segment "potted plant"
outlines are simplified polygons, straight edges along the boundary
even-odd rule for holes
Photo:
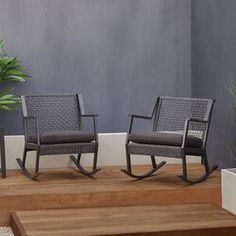
[[[232,168],[230,169],[223,169],[222,172],[222,207],[232,213],[236,215],[236,168]],[[228,85],[228,91],[229,91],[232,110],[232,122],[236,129],[236,83],[235,81],[231,81]],[[233,140],[229,145],[230,153],[235,160],[236,162],[236,140]]]
[[[25,79],[29,77],[29,76],[24,73],[24,69],[20,63],[17,57],[11,57],[7,56],[7,54],[4,48],[4,41],[2,38],[0,41],[0,82],[8,81],[19,82],[25,82]],[[9,88],[1,90],[0,91],[0,109],[3,110],[15,110],[20,102],[19,98],[15,96],[12,92],[15,88]]]

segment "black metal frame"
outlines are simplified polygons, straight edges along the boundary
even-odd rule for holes
[[[209,114],[210,114],[207,120],[191,119],[186,120],[184,134],[182,145],[181,147],[182,151],[182,163],[183,171],[182,175],[177,176],[184,181],[190,184],[194,184],[202,182],[206,180],[210,174],[216,170],[218,166],[213,166],[212,170],[209,167],[207,155],[206,146],[209,129],[212,111],[213,107],[213,102]],[[191,150],[191,149],[186,147],[186,142],[188,131],[188,129],[190,122],[194,122],[205,123],[207,127],[206,130],[203,141],[202,149],[196,151],[199,152],[197,154],[201,156],[201,164],[203,164],[205,168],[205,174],[194,180],[190,180],[188,177],[187,166],[186,156],[189,152],[195,152],[196,150],[195,149]]]
[[[182,160],[182,165],[183,171],[182,175],[177,176],[184,181],[190,184],[194,184],[202,182],[206,180],[211,173],[217,169],[217,165],[210,169],[208,163],[206,147],[211,118],[213,107],[215,100],[208,100],[207,114],[204,119],[196,119],[190,118],[185,121],[184,133],[181,147],[180,148],[180,156],[179,156]],[[139,115],[134,114],[130,115],[130,122],[126,140],[125,148],[126,150],[126,155],[127,169],[120,170],[129,176],[137,179],[138,180],[153,176],[155,172],[163,166],[167,162],[163,161],[157,165],[156,163],[155,156],[158,156],[158,150],[150,156],[151,157],[152,169],[144,174],[140,175],[133,174],[132,171],[131,158],[131,154],[137,154],[146,155],[142,152],[138,153],[140,152],[133,153],[129,150],[129,146],[130,142],[128,137],[132,131],[134,118],[139,119],[151,120],[154,119],[153,130],[155,132],[157,124],[160,106],[159,106],[161,98],[162,97],[158,97],[154,106],[151,116],[147,116]],[[205,123],[206,127],[201,148],[191,148],[186,146],[186,142],[189,129],[190,122],[201,123]],[[201,157],[201,164],[203,164],[205,168],[205,173],[198,178],[193,180],[188,177],[186,156],[190,153]],[[168,149],[173,148],[170,146],[166,146],[166,157],[173,157],[168,155]],[[142,144],[136,144],[138,148],[142,149]],[[148,154],[149,155],[152,151],[149,151]],[[154,145],[157,147],[160,145]],[[153,145],[151,145],[153,149]]]
[[[6,165],[5,150],[4,132],[4,129],[1,125],[0,127],[0,141],[1,157],[1,167],[0,171],[1,173],[1,177],[4,178],[6,177]]]
[[[91,178],[95,178],[92,176],[99,171],[101,170],[101,168],[97,168],[97,164],[98,148],[99,143],[98,142],[98,136],[96,128],[96,117],[98,117],[98,115],[96,114],[81,114],[81,118],[92,118],[93,122],[93,129],[95,137],[95,150],[94,155],[93,166],[92,171],[88,171],[80,164],[81,156],[83,154],[79,153],[77,155],[77,157],[76,157],[73,155],[70,156],[71,159],[82,174]],[[80,100],[81,102],[81,99]],[[82,105],[81,106],[82,108]]]
[[[40,144],[40,135],[39,122],[36,117],[31,117],[27,115],[27,109],[25,100],[25,96],[22,96],[23,121],[25,137],[25,143],[23,155],[23,159],[18,158],[16,159],[24,175],[29,178],[33,180],[37,180],[38,176],[43,173],[39,171],[40,156],[45,155],[65,154],[69,154],[76,153],[69,149],[66,145],[63,148],[63,144],[60,144],[60,148],[64,151],[57,151],[57,144]],[[85,118],[92,118],[93,122],[93,130],[95,138],[95,141],[91,143],[77,143],[75,144],[78,150],[77,159],[74,155],[70,155],[71,160],[72,160],[78,169],[80,173],[86,176],[93,178],[93,175],[101,169],[97,168],[98,143],[98,137],[96,127],[96,120],[97,114],[85,114],[84,111],[82,96],[78,94],[76,94],[79,109],[80,107],[81,114],[78,114],[80,119]],[[94,153],[94,159],[93,164],[92,171],[87,171],[80,163],[82,153]],[[35,170],[33,174],[26,168],[26,164],[27,152],[36,150],[36,155]],[[33,144],[28,141],[27,121],[32,120],[35,122],[35,132],[37,143]],[[55,148],[55,153],[49,152],[47,154],[47,147],[51,148]],[[57,96],[63,96],[62,94]],[[45,96],[50,96],[49,94]],[[92,146],[92,151],[90,150]]]

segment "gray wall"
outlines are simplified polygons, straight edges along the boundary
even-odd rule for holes
[[[48,0],[0,0],[0,36],[5,38],[9,55],[19,56],[28,73],[33,77],[25,84],[17,84],[16,94],[47,93],[59,93],[78,92],[82,93],[87,111],[99,113],[99,131],[106,132],[114,132],[126,130],[128,123],[128,114],[132,112],[146,113],[151,111],[155,98],[160,95],[185,96],[191,96],[191,52],[190,48],[191,0],[185,0]],[[1,121],[5,126],[8,134],[22,134],[21,115],[20,111],[15,113],[5,112],[0,113]]]
[[[202,97],[211,97],[216,99],[216,103],[211,130],[211,137],[209,140],[209,154],[213,162],[213,159],[222,167],[236,166],[236,161],[233,161],[229,151],[228,145],[232,139],[236,140],[235,131],[232,127],[230,112],[229,101],[226,85],[230,77],[236,79],[236,16],[235,12],[236,8],[236,0],[193,0],[192,3],[192,83],[192,92],[193,96]]]

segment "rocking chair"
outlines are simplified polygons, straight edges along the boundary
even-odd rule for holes
[[[24,175],[31,179],[36,180],[41,173],[39,171],[39,166],[40,156],[46,155],[67,154],[77,154],[77,157],[70,155],[71,159],[82,174],[86,176],[91,177],[98,171],[97,166],[98,140],[96,129],[96,119],[97,115],[93,114],[84,114],[84,107],[81,95],[76,94],[74,95],[32,95],[22,96],[23,119],[25,135],[25,144],[23,156],[23,160],[17,158],[17,161],[22,170]],[[91,171],[87,171],[80,163],[81,153],[94,153],[93,167]],[[28,151],[36,151],[36,161],[34,173],[31,173],[26,167],[26,159]],[[82,130],[82,118],[93,118],[93,132]]]
[[[156,171],[163,166],[167,162],[163,161],[157,165],[156,163],[155,156],[181,158],[182,160],[183,174],[178,176],[184,181],[190,184],[193,184],[205,181],[212,172],[218,168],[215,166],[211,169],[209,168],[206,147],[209,128],[214,101],[209,99],[186,98],[172,97],[158,97],[151,116],[131,115],[129,128],[127,136],[126,147],[126,153],[127,169],[121,170],[128,175],[139,180],[148,177],[153,176]],[[147,155],[151,157],[152,169],[143,175],[137,175],[132,172],[131,159],[131,154],[138,155]],[[187,169],[186,155],[201,156],[201,162],[205,168],[205,173],[197,179],[189,179]],[[153,123],[153,129],[149,132],[133,132],[132,129],[134,119],[142,119],[151,120]]]

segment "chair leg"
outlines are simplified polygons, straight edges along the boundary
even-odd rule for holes
[[[155,156],[151,156],[151,159],[153,168],[157,168],[156,159],[155,161]]]
[[[186,157],[187,156],[183,155],[182,160],[183,175],[184,177],[184,178],[188,179],[187,178],[187,174],[188,176],[187,170],[187,166]]]
[[[202,155],[201,160],[201,165],[204,165],[204,159]]]
[[[6,177],[6,164],[5,149],[4,133],[4,131],[3,127],[0,127],[0,148],[1,146],[0,150],[1,148],[0,153],[1,151],[0,155],[2,156],[0,156],[1,160],[1,177],[4,178]]]
[[[96,148],[96,152],[94,153],[93,166],[93,171],[96,171],[97,169],[97,164],[98,150],[98,145]]]
[[[130,154],[128,152],[127,145],[126,147],[126,155],[127,169],[122,169],[121,171],[129,176],[138,180],[140,180],[148,177],[152,177],[156,171],[162,167],[162,166],[167,162],[163,161],[157,165],[154,156],[151,156],[152,166],[153,168],[149,171],[142,175],[137,175],[132,173],[131,158]]]
[[[93,175],[102,169],[97,168],[97,154],[98,150],[96,150],[95,154],[94,152],[94,157],[92,171],[88,171],[80,164],[81,154],[81,153],[77,155],[77,158],[73,155],[70,156],[71,159],[82,174],[88,177],[93,178],[94,178]]]
[[[77,156],[77,162],[79,165],[81,157],[81,153],[80,152]]]
[[[19,158],[16,159],[21,169],[23,174],[30,179],[35,180],[37,180],[37,178],[41,173],[39,171],[39,166],[40,152],[38,149],[36,152],[36,160],[35,169],[35,173],[33,174],[25,167],[27,155],[28,150],[25,147],[24,149],[23,156],[23,160],[22,160]]]
[[[39,171],[39,165],[40,157],[40,153],[38,149],[36,153],[36,157],[35,170],[35,175],[37,175]]]
[[[210,174],[209,166],[208,161],[207,154],[206,151],[202,157],[204,167],[205,165],[205,170],[207,174]],[[218,167],[216,166],[214,170]]]
[[[29,151],[25,148],[24,147],[23,158],[22,163],[25,168],[26,159],[27,155],[27,151]]]
[[[126,154],[126,160],[127,166],[127,170],[130,174],[132,171],[131,160],[131,156],[128,154]]]
[[[187,155],[183,155],[182,158],[183,174],[178,176],[180,178],[184,181],[190,184],[194,184],[202,182],[206,180],[211,173],[217,169],[217,166],[214,166],[210,171],[209,168],[208,164],[207,155],[205,151],[202,157],[203,161],[203,165],[205,166],[205,174],[204,174],[198,178],[194,180],[190,180],[188,177],[187,169],[186,156]]]

